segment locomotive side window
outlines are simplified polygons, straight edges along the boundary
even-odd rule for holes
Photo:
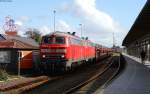
[[[65,44],[65,38],[63,37],[55,37],[55,43],[58,44]]]
[[[71,38],[71,44],[81,45],[82,42],[80,42],[82,41],[74,38]]]

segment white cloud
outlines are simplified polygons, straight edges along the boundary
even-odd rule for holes
[[[16,21],[15,24],[19,26],[22,26],[23,24],[23,22],[21,21]]]
[[[101,43],[110,47],[112,46],[113,42],[113,31],[115,34],[116,39],[115,37],[116,42],[117,45],[121,45],[123,39],[125,34],[126,34],[125,29],[121,27],[119,23],[116,21],[108,14],[103,11],[97,9],[96,6],[96,0],[74,0],[73,4],[72,5],[66,4],[61,8],[65,8],[63,9],[68,10],[68,6],[69,6],[70,10],[74,17],[78,17],[81,21],[83,25],[83,34],[84,36],[88,36],[90,40]],[[74,31],[75,31],[79,34],[78,35],[80,34],[80,29],[76,29],[72,28],[69,24],[65,25],[67,24],[63,22],[60,22],[62,26],[59,27],[59,28],[61,27],[61,30]]]
[[[18,34],[19,35],[24,36],[25,30],[24,25],[25,27],[25,23],[29,21],[29,17],[27,16],[21,16],[17,19],[16,19],[15,23],[17,28]]]
[[[18,33],[18,35],[25,37],[25,31],[23,30],[19,30]]]
[[[71,5],[70,7],[68,2],[63,2],[58,9],[60,13],[61,12],[68,12],[71,8],[70,9]]]
[[[23,24],[29,21],[29,17],[27,16],[21,16],[15,21],[15,25],[16,24],[20,26],[21,26],[25,25]]]
[[[2,30],[4,29],[0,27],[0,34],[5,34],[4,30]]]
[[[20,19],[19,20],[23,21],[21,22],[25,22],[29,21],[29,17],[27,16],[22,16],[18,18]]]
[[[56,27],[56,31],[69,32],[74,29],[68,24],[64,21],[63,20],[59,20],[58,23],[57,22],[55,29]],[[49,26],[45,25],[42,26],[38,28],[41,34],[44,35],[48,34],[54,31],[54,28],[50,28]]]
[[[52,31],[48,26],[44,25],[39,28],[39,29],[42,35],[45,35],[51,33],[49,32],[53,32]]]
[[[58,23],[57,25],[56,23],[56,31],[71,32],[69,31],[71,31],[71,27],[68,25],[70,24],[68,24],[64,21],[63,20],[59,20]]]
[[[76,28],[70,25],[70,24],[63,20],[59,20],[57,24],[56,25],[56,31],[68,32],[72,32],[70,33],[75,32],[76,32],[76,35],[80,36],[81,33],[79,32],[81,31],[80,28]]]
[[[101,29],[107,31],[111,31],[109,32],[116,30],[115,27],[117,27],[117,25],[114,20],[113,20],[111,16],[110,16],[104,12],[97,9],[96,10],[96,6],[95,1],[97,0],[75,0],[74,5],[75,5],[74,9],[79,16],[83,18],[83,20],[90,23],[90,25],[91,25],[101,28]]]

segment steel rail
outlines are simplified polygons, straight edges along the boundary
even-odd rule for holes
[[[89,83],[97,79],[98,78],[108,70],[113,64],[113,62],[111,60],[111,62],[106,68],[105,67],[103,71],[93,76],[87,80],[82,83],[81,83],[78,85],[74,87],[67,90],[68,91],[63,92],[63,94],[70,94],[76,91],[82,87],[83,87]],[[111,59],[112,60],[112,57],[110,57]]]
[[[2,93],[5,94],[22,94],[22,93],[33,89],[48,82],[57,80],[63,78],[61,77],[53,77],[55,78],[50,78],[37,81],[38,82],[29,83],[26,85],[20,85],[15,88],[11,89],[7,91],[0,92],[0,94]]]
[[[116,70],[112,75],[105,83],[105,84],[101,87],[106,88],[109,84],[117,75],[120,71],[121,66],[121,62],[120,57],[119,55],[119,60],[117,69]]]

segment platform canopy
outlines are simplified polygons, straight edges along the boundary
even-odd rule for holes
[[[146,4],[145,5],[140,13],[137,18],[135,22],[131,28],[127,35],[123,41],[122,45],[124,46],[128,46],[129,45],[135,41],[143,37],[144,36],[148,35],[149,33],[150,35],[150,0],[147,0]]]

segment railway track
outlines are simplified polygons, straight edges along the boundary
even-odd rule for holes
[[[65,94],[82,94],[80,93],[85,94],[89,94],[93,93],[92,89],[91,92],[89,89],[90,85],[94,83],[98,78],[100,82],[101,80],[100,86],[104,88],[114,79],[112,78],[115,78],[117,74],[118,74],[121,69],[120,68],[121,64],[120,60],[120,56],[119,55],[118,60],[120,62],[117,62],[113,60],[108,66],[104,68],[104,70],[96,74],[89,79],[81,83],[76,86],[71,88],[64,92],[62,93]],[[99,86],[98,88],[100,88]]]
[[[39,77],[32,78],[28,81],[22,82],[18,84],[11,86],[11,85],[7,87],[4,86],[4,87],[0,89],[0,94],[21,94],[26,91],[28,91],[41,85],[51,81],[55,81],[56,80],[61,79],[61,77],[55,77],[41,76],[37,76]]]
[[[38,87],[31,89],[33,90],[28,90],[22,94],[25,94],[59,94],[70,94],[75,93],[82,94],[80,93],[84,94],[88,92],[88,94],[92,94],[92,93],[97,90],[95,89],[91,91],[90,92],[88,87],[96,81],[99,80],[98,83],[100,82],[100,85],[99,83],[98,87],[100,86],[104,88],[105,87],[106,87],[119,72],[120,70],[120,62],[116,62],[121,59],[120,58],[114,57],[110,57],[103,61],[94,65],[90,65],[83,67],[83,66],[78,69],[76,69],[78,70],[69,74],[65,74],[61,79],[53,81],[50,81]],[[90,87],[94,87],[94,84],[93,86]],[[115,60],[112,59],[116,58],[115,59]]]

